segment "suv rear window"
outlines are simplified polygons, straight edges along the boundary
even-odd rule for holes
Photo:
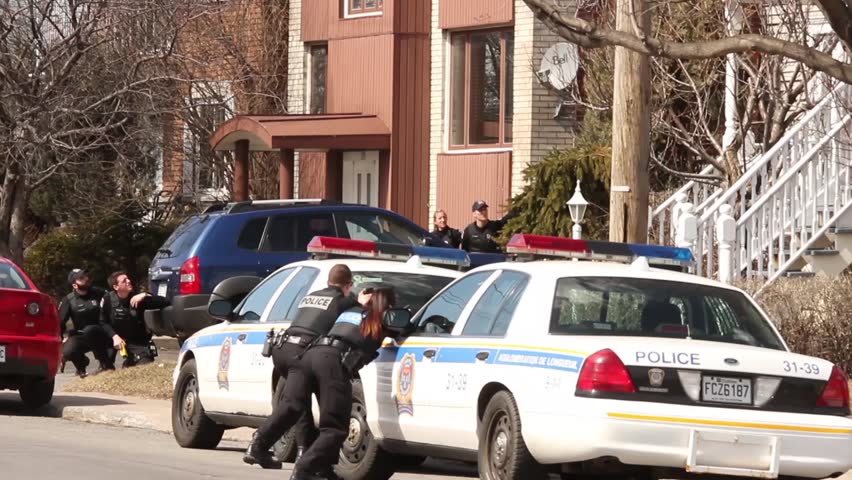
[[[204,226],[206,222],[202,221],[202,216],[191,216],[180,225],[176,229],[163,245],[158,252],[156,258],[170,257],[175,256],[189,249],[202,233]]]
[[[752,303],[741,293],[733,290],[692,284],[634,278],[566,277],[558,280],[555,290],[550,328],[550,334],[665,337],[684,338],[750,345],[779,350],[784,350],[782,341]]]
[[[407,307],[415,314],[427,302],[454,279],[447,277],[399,272],[358,271],[353,273],[353,292],[357,294],[362,289],[358,286],[367,283],[380,283],[393,287],[396,297],[396,307]]]

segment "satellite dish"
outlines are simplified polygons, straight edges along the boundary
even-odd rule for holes
[[[557,90],[562,90],[568,87],[575,80],[579,66],[579,59],[578,50],[575,44],[561,42],[554,45],[547,49],[543,56],[539,72],[539,78],[548,83]]]

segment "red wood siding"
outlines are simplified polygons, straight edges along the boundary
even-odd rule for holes
[[[391,175],[393,194],[392,204],[395,210],[423,226],[428,225],[429,155],[430,61],[430,43],[428,35],[397,35],[394,57],[394,70],[397,74],[393,92],[394,102],[394,119],[391,141],[392,155],[395,160]],[[424,15],[428,12],[419,12]]]
[[[308,42],[323,41],[328,39],[330,20],[330,13],[333,9],[333,4],[339,3],[339,0],[301,0],[302,4],[302,34],[302,42]]]
[[[389,126],[392,122],[393,88],[393,46],[394,40],[392,35],[382,35],[329,41],[328,80],[326,104],[328,113],[356,113],[375,114]]]
[[[384,5],[382,15],[350,18],[343,18],[342,2],[347,0],[319,0],[333,3],[327,16],[329,23],[329,39],[360,37],[360,36],[393,33],[395,4],[395,0],[384,0]],[[400,0],[403,1],[412,1],[410,0]]]
[[[471,206],[474,201],[484,199],[489,205],[489,216],[493,219],[500,219],[505,213],[505,208],[511,195],[511,152],[499,153],[444,155],[438,155],[437,208],[447,212],[450,225],[461,230],[472,221]]]
[[[429,34],[431,29],[431,0],[404,0],[396,4],[396,10],[394,31],[398,33],[418,33]]]
[[[299,180],[299,197],[304,198],[322,198],[336,200],[342,199],[342,184],[340,155],[336,152],[301,152],[299,164],[300,175]]]
[[[514,0],[440,0],[440,25],[442,29],[462,29],[511,24],[514,19]]]

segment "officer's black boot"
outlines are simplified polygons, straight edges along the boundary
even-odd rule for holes
[[[255,432],[243,458],[244,462],[251,465],[259,465],[265,469],[282,469],[282,463],[275,458],[268,450],[264,450],[257,445],[257,432]]]
[[[299,469],[301,468],[295,467],[289,479],[290,480],[330,480],[326,475],[316,473],[312,473]]]

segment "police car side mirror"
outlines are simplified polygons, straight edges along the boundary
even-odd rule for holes
[[[234,305],[230,300],[224,299],[212,300],[208,306],[208,314],[215,319],[222,321],[230,321],[233,317],[233,311]]]
[[[391,308],[384,313],[383,322],[383,326],[387,329],[397,333],[404,333],[408,328],[411,322],[411,313],[408,309],[400,308]]]

